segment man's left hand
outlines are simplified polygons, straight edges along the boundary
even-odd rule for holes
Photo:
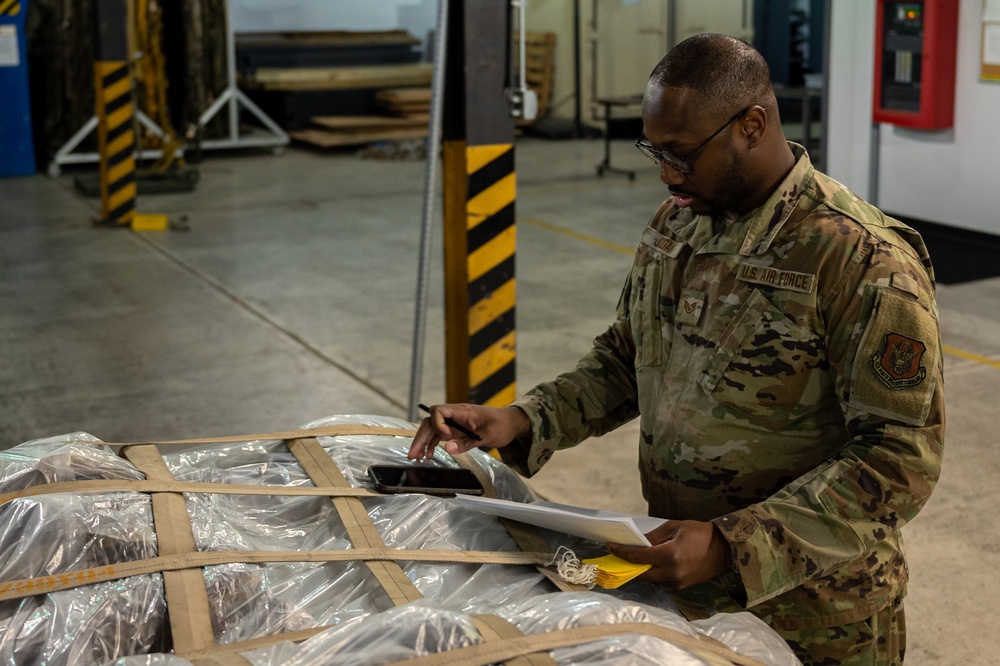
[[[639,564],[652,564],[651,568],[637,579],[661,583],[671,588],[681,589],[707,581],[731,569],[731,548],[713,523],[697,521],[669,520],[646,535],[652,547],[608,544],[611,553],[629,562]]]

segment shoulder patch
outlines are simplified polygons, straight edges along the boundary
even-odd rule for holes
[[[874,352],[871,358],[871,365],[877,377],[887,386],[892,389],[904,388],[920,384],[926,377],[926,369],[921,363],[923,354],[926,350],[926,345],[921,342],[894,332],[885,334],[885,343],[883,349]]]
[[[893,289],[878,288],[873,309],[862,336],[852,369],[849,403],[855,407],[883,417],[895,419],[911,425],[922,425],[926,420],[930,407],[939,360],[938,329],[934,316],[915,299],[904,293]]]

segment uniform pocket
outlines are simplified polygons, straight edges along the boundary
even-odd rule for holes
[[[782,430],[790,420],[808,414],[820,400],[818,368],[826,367],[826,353],[822,338],[788,318],[759,290],[754,290],[721,335],[716,351],[698,378],[699,384],[720,403],[742,418],[774,431]]]
[[[663,364],[662,320],[659,303],[663,271],[662,261],[655,258],[646,264],[634,267],[632,274],[632,292],[634,299],[631,306],[630,321],[636,347],[636,368]]]

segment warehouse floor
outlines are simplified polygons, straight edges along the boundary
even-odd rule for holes
[[[413,325],[424,174],[424,162],[363,159],[348,152],[324,153],[292,147],[279,156],[254,150],[210,155],[198,166],[202,177],[194,193],[140,197],[140,212],[167,214],[187,231],[137,232],[92,227],[100,201],[79,196],[69,174],[0,180],[0,449],[37,437],[82,430],[112,442],[265,432],[290,428],[329,414],[405,415],[411,371]],[[946,361],[948,432],[944,475],[926,510],[906,529],[912,576],[906,611],[911,664],[993,664],[992,645],[1000,609],[1000,489],[995,480],[1000,460],[993,433],[1000,373],[1000,278],[938,287]],[[666,194],[655,169],[624,142],[614,142],[613,164],[639,170],[634,182],[619,174],[594,175],[603,147],[597,140],[551,142],[521,138],[517,144],[518,389],[523,390],[570,367],[609,322],[644,222]],[[635,424],[558,456],[532,483],[549,499],[643,513],[635,469]],[[441,251],[440,225],[431,244],[434,250],[421,400],[431,404],[444,399]]]

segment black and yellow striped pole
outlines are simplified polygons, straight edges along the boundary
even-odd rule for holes
[[[102,224],[110,226],[131,226],[136,210],[136,139],[134,127],[134,110],[131,79],[127,59],[126,6],[124,0],[96,0],[96,46],[95,79],[100,165],[100,183],[102,206]]]
[[[450,10],[443,132],[444,229],[446,336],[446,389],[448,402],[469,402],[498,406],[506,405],[516,397],[515,264],[516,243],[515,204],[514,120],[506,94],[511,42],[509,4],[494,0],[453,0]]]

